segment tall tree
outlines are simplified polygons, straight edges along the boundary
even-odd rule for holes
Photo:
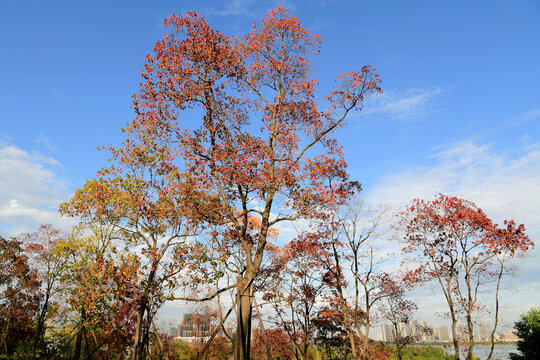
[[[405,347],[412,342],[420,340],[423,334],[432,335],[432,329],[424,326],[416,326],[412,321],[412,315],[417,310],[417,306],[413,301],[405,299],[405,292],[410,286],[407,275],[402,278],[395,277],[386,283],[388,290],[389,296],[385,298],[385,303],[381,309],[381,313],[382,317],[390,322],[393,328],[395,336],[394,343],[396,349],[395,353],[398,360],[402,360]]]
[[[242,265],[236,281],[237,297],[237,332],[236,359],[248,359],[252,302],[252,286],[262,266],[270,227],[280,222],[295,220],[309,215],[321,205],[334,201],[344,192],[348,191],[346,165],[339,145],[332,135],[352,110],[360,110],[365,96],[380,92],[379,78],[370,66],[338,76],[336,90],[329,93],[321,110],[314,98],[318,81],[310,76],[310,58],[318,52],[320,40],[301,26],[300,21],[280,7],[273,10],[243,38],[230,37],[210,28],[204,19],[195,13],[167,18],[164,24],[174,30],[156,44],[153,55],[148,55],[140,89],[134,96],[134,108],[137,115],[125,130],[128,136],[124,149],[114,151],[114,155],[126,168],[145,160],[159,179],[149,180],[148,184],[160,183],[187,174],[179,184],[189,183],[196,189],[217,200],[219,206],[214,209],[204,208],[201,195],[187,192],[180,186],[164,186],[161,192],[170,195],[164,207],[151,204],[141,190],[139,170],[130,177],[116,169],[110,170],[108,183],[124,190],[111,194],[110,185],[102,190],[104,179],[88,184],[85,189],[97,188],[84,197],[87,202],[96,203],[94,199],[113,198],[108,207],[116,217],[124,212],[130,214],[131,234],[145,243],[154,241],[163,236],[163,227],[142,223],[150,221],[146,213],[157,217],[162,225],[178,216],[205,220],[209,224],[228,232],[231,226],[235,233],[234,239],[241,249]],[[249,235],[249,216],[259,217],[260,225],[257,237]],[[196,117],[201,117],[200,123],[190,121]],[[171,196],[179,191],[186,195]],[[117,201],[132,198],[129,202]]]
[[[481,209],[471,202],[460,198],[439,194],[433,201],[415,200],[401,215],[400,226],[405,234],[406,247],[402,250],[407,254],[411,254],[421,261],[421,265],[416,272],[419,278],[436,280],[440,286],[448,306],[450,315],[455,359],[459,359],[458,323],[461,315],[465,318],[465,344],[468,348],[467,360],[474,359],[474,315],[480,307],[479,293],[481,289],[495,280],[497,284],[496,299],[498,302],[501,264],[494,260],[501,254],[512,257],[529,249],[533,244],[526,234],[524,225],[517,225],[512,221],[504,221],[503,227],[494,224]]]

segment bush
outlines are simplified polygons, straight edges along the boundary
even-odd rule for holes
[[[535,360],[540,359],[540,308],[532,308],[526,313],[521,315],[521,319],[514,324],[514,328],[519,339],[517,343],[517,348],[522,354],[512,353],[510,355],[511,360]]]
[[[444,349],[437,347],[410,346],[409,346],[403,350],[402,360],[452,360],[453,356],[444,354]],[[398,360],[397,355],[394,347],[392,347],[392,354],[390,358],[392,360]]]

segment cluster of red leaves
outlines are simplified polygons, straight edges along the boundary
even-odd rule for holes
[[[289,337],[283,329],[279,328],[269,329],[265,330],[266,334],[272,354],[272,358],[278,360],[285,360],[294,359],[295,357],[293,349],[293,345]],[[267,360],[266,347],[261,330],[257,330],[254,334],[251,352],[251,358],[259,360]]]
[[[440,194],[432,201],[428,201],[416,199],[401,215],[401,219],[398,226],[405,231],[407,246],[403,249],[403,253],[413,253],[420,251],[426,258],[430,258],[440,266],[439,273],[444,274],[449,270],[459,253],[467,252],[478,259],[491,257],[498,254],[502,254],[512,257],[523,253],[535,245],[525,233],[525,228],[523,224],[518,225],[512,220],[504,220],[504,228],[493,223],[480,208],[471,202],[460,198]],[[434,275],[425,269],[422,271],[418,270],[409,274],[410,280],[420,280],[424,277]]]

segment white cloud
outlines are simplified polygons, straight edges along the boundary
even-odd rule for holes
[[[252,10],[253,5],[258,3],[252,0],[233,0],[226,5],[225,9],[216,12],[216,14],[223,16],[245,16],[255,18],[259,17],[256,12]]]
[[[429,89],[420,89],[416,88],[400,91],[386,90],[380,95],[367,99],[364,112],[364,115],[388,118],[391,120],[406,121],[414,120],[423,117],[436,111],[438,106],[437,97],[442,91],[441,86]]]
[[[38,137],[32,141],[43,146],[49,150],[52,151],[57,151],[57,146],[50,141],[43,133],[40,133]]]
[[[267,12],[271,9],[275,9],[280,5],[284,6],[289,12],[295,12],[299,7],[319,8],[323,8],[331,5],[335,0],[283,0],[279,1],[271,0],[233,0],[228,2],[223,10],[214,10],[213,13],[222,16],[246,16],[258,20],[264,17]]]
[[[60,163],[54,159],[35,152],[30,153],[14,146],[2,146],[0,150],[0,229],[2,236],[10,236],[25,231],[34,231],[41,224],[50,223],[65,229],[69,229],[69,221],[61,219],[57,211],[59,204],[67,198],[67,182],[61,178],[62,167]]]
[[[514,125],[522,124],[530,121],[540,119],[540,107],[535,109],[519,114],[512,119]]]
[[[398,173],[386,175],[378,185],[372,188],[368,195],[372,201],[389,201],[398,206],[404,205],[414,198],[430,199],[437,193],[460,196],[475,202],[491,217],[500,222],[509,217],[520,223],[525,223],[529,229],[536,231],[540,230],[540,192],[538,191],[540,182],[540,150],[534,147],[518,158],[510,158],[502,154],[495,153],[489,145],[480,146],[470,142],[463,142],[431,155],[431,159],[436,163],[432,166],[417,166]]]

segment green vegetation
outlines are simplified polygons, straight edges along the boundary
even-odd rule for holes
[[[402,354],[402,360],[448,360],[453,359],[453,356],[444,354],[444,349],[437,347],[410,346],[403,349]],[[397,360],[398,358],[396,352],[395,346],[393,346],[391,355],[390,360]]]
[[[521,319],[514,324],[514,328],[519,339],[517,343],[517,348],[522,354],[512,353],[509,357],[513,360],[527,360],[540,359],[540,308],[532,308],[526,313],[521,315]]]

